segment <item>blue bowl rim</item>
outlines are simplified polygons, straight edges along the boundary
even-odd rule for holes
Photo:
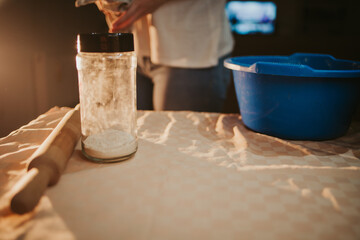
[[[224,64],[225,67],[232,70],[246,72],[261,74],[274,75],[286,76],[301,77],[310,77],[333,78],[360,78],[360,62],[340,59],[337,59],[330,55],[324,54],[297,53],[287,56],[274,55],[270,56],[249,56],[233,57],[225,59]],[[315,69],[307,65],[303,64],[281,63],[271,62],[270,59],[275,57],[281,59],[286,62],[287,61],[291,62],[292,59],[298,59],[315,58],[319,59],[323,61],[329,61],[341,63],[351,64],[359,69],[351,70],[325,70]],[[247,63],[250,59],[251,63]]]

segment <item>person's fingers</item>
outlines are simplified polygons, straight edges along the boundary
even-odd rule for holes
[[[128,9],[124,15],[118,18],[112,23],[112,27],[109,32],[117,32],[126,29],[128,29],[135,21],[149,13],[153,12],[163,4],[170,0],[135,0],[130,4]]]
[[[142,13],[139,11],[138,11],[136,7],[134,7],[130,6],[128,10],[122,16],[118,18],[112,23],[112,27],[110,30],[111,32],[115,32],[120,31],[120,30],[129,28],[136,20],[140,18]]]
[[[96,1],[95,3],[100,11],[103,11],[104,10],[103,6],[102,1]]]
[[[124,14],[122,17],[116,19],[112,24],[110,31],[113,32],[117,32],[121,30],[130,26],[135,21],[133,15]]]

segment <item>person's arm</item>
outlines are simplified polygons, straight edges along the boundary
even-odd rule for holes
[[[124,14],[119,17],[112,23],[112,28],[111,26],[110,32],[118,32],[129,28],[135,21],[149,13],[152,13],[162,5],[166,3],[166,2],[175,1],[181,1],[179,0],[133,0],[128,9]]]

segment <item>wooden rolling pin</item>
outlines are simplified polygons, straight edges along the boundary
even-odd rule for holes
[[[79,106],[79,103],[75,108],[66,113],[56,127],[30,158],[31,160],[29,165],[27,174],[15,185],[14,190],[17,192],[11,200],[11,210],[16,213],[21,214],[29,212],[34,209],[48,186],[52,186],[56,184],[65,168],[68,161],[80,137],[81,133]]]

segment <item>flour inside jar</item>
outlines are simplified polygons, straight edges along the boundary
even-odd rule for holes
[[[114,129],[107,129],[101,133],[92,135],[86,138],[83,142],[83,147],[86,154],[96,158],[104,158],[108,159],[117,157],[118,156],[124,156],[132,154],[136,150],[137,146],[136,139],[130,134],[126,132]]]

